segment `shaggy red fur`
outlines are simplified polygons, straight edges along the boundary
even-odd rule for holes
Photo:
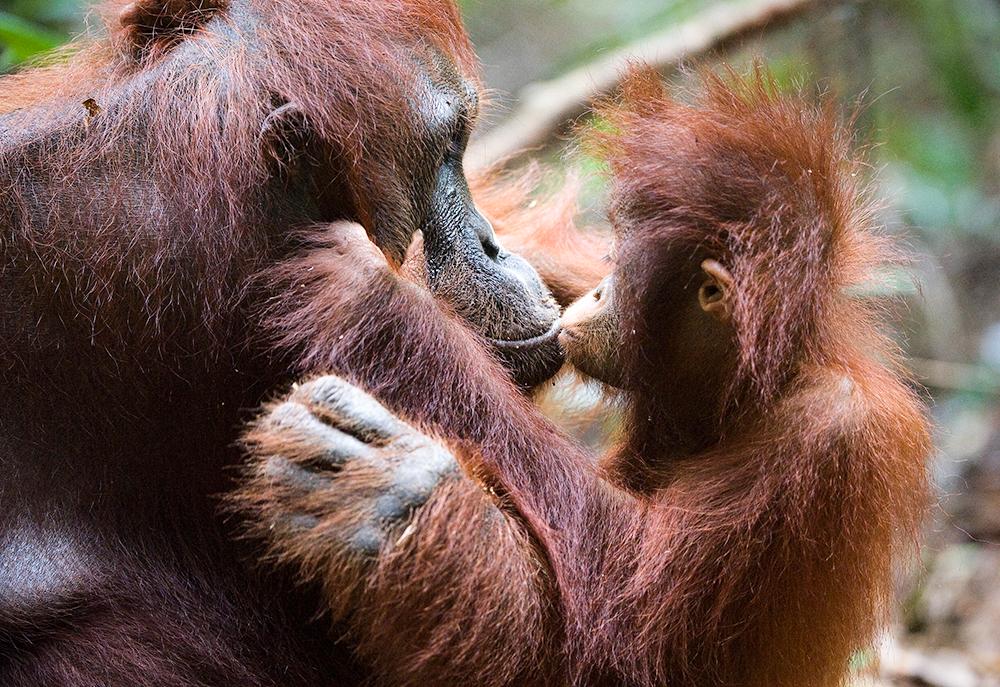
[[[930,447],[923,405],[906,384],[893,343],[883,334],[880,304],[851,293],[894,255],[888,238],[874,230],[864,163],[830,101],[814,106],[803,97],[782,95],[768,73],[759,68],[748,77],[706,74],[696,101],[688,106],[667,95],[657,75],[637,70],[626,82],[621,101],[601,108],[616,132],[601,139],[614,177],[613,214],[620,233],[617,251],[628,402],[624,441],[603,463],[612,475],[641,475],[648,512],[636,559],[613,604],[604,610],[617,663],[642,682],[675,684],[838,685],[852,653],[866,646],[885,621],[892,590],[893,567],[910,544],[927,502],[925,463]],[[657,354],[657,314],[671,308],[665,287],[673,271],[698,251],[714,256],[730,269],[736,284],[732,317],[738,362],[726,379],[679,378],[657,371],[668,367]],[[678,402],[707,408],[702,420],[714,441],[685,455],[663,441]],[[702,389],[714,398],[700,406]]]

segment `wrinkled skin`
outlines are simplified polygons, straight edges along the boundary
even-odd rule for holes
[[[298,387],[288,398],[272,408],[260,421],[255,430],[259,448],[274,449],[265,437],[281,437],[287,442],[259,468],[285,504],[280,512],[274,511],[274,523],[291,537],[304,536],[322,525],[320,517],[364,502],[364,518],[344,523],[344,527],[328,534],[330,543],[339,544],[359,566],[401,535],[413,511],[424,505],[442,481],[459,478],[459,467],[453,455],[443,446],[396,417],[371,396],[336,376],[324,376]],[[299,462],[288,459],[289,454],[298,457]]]
[[[427,283],[432,292],[450,303],[456,312],[487,340],[512,371],[518,384],[529,387],[548,379],[560,368],[562,357],[557,341],[559,308],[535,271],[523,258],[501,247],[490,223],[475,206],[463,168],[463,158],[477,101],[474,90],[465,82],[447,81],[445,86],[427,97],[433,123],[428,129],[448,136],[445,151],[432,176],[429,207],[422,228]],[[458,78],[445,71],[442,78]]]

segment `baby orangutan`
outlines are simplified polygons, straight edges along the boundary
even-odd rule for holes
[[[330,323],[329,341],[359,336],[392,338],[406,356],[429,364],[399,381],[391,356],[374,362],[331,357],[328,365],[372,395],[331,374],[306,383],[261,418],[250,437],[252,476],[241,497],[272,553],[322,584],[332,610],[377,664],[386,684],[574,685],[832,687],[843,683],[852,653],[870,646],[888,611],[894,570],[912,543],[927,502],[926,469],[929,441],[923,406],[904,379],[875,303],[856,294],[892,249],[874,230],[851,137],[830,108],[780,93],[760,69],[748,77],[706,75],[700,98],[691,106],[670,97],[655,74],[636,70],[627,77],[621,98],[599,107],[606,123],[597,146],[610,162],[616,246],[612,276],[565,311],[560,342],[576,368],[618,390],[627,409],[618,442],[595,469],[586,451],[559,432],[508,382],[472,333],[452,325],[449,312],[358,247],[340,246],[323,260],[347,262],[393,305],[355,330]]]
[[[596,134],[597,148],[610,162],[612,180],[611,216],[616,242],[613,273],[564,311],[560,340],[569,361],[580,372],[615,388],[625,401],[626,417],[620,441],[601,461],[603,477],[635,495],[649,510],[638,557],[606,617],[618,617],[663,660],[655,675],[672,685],[836,685],[844,678],[848,656],[870,639],[889,606],[893,564],[927,504],[925,465],[930,440],[922,405],[905,383],[891,341],[884,336],[878,305],[851,293],[894,255],[888,239],[876,233],[850,136],[830,108],[780,94],[773,80],[759,67],[750,78],[708,75],[694,107],[670,98],[656,74],[636,70],[627,78],[621,99],[599,107],[613,131]]]

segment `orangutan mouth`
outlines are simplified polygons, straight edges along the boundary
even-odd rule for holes
[[[537,348],[557,339],[561,329],[560,319],[556,319],[547,331],[539,335],[528,338],[517,340],[507,340],[488,338],[489,343],[498,349],[505,350],[516,350]]]

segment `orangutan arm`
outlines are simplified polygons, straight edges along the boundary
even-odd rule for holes
[[[245,437],[251,456],[248,478],[233,500],[249,516],[252,532],[266,542],[271,557],[294,567],[304,580],[320,584],[334,620],[345,622],[358,649],[388,685],[469,684],[487,685],[545,684],[539,672],[543,641],[553,635],[551,612],[545,601],[550,594],[540,559],[528,534],[499,500],[463,471],[452,450],[395,417],[371,397],[337,377],[325,375],[295,388],[286,399],[269,407]]]
[[[265,419],[249,437],[256,474],[243,497],[276,556],[296,562],[309,579],[324,579],[333,610],[359,620],[350,623],[365,654],[398,684],[450,684],[455,674],[480,676],[478,684],[552,684],[542,666],[559,666],[557,660],[537,660],[538,655],[562,651],[569,604],[586,604],[589,592],[571,580],[589,579],[570,549],[588,541],[595,556],[604,548],[599,521],[603,489],[590,467],[592,459],[551,425],[516,388],[507,373],[474,334],[424,289],[392,272],[361,232],[339,227],[274,275],[283,309],[271,312],[269,324],[285,347],[297,354],[304,375],[334,372],[292,392],[297,429]],[[390,493],[401,475],[416,471],[433,484],[426,495],[406,500],[404,518],[375,518],[380,499]],[[397,421],[375,442],[361,440],[353,425],[376,409]],[[287,448],[304,426],[310,426],[308,451]],[[317,402],[316,386],[344,389]],[[479,485],[503,495],[502,509]],[[331,453],[349,467],[327,467]],[[273,489],[274,474],[292,486]],[[291,412],[281,403],[269,412],[281,415]],[[384,618],[385,626],[371,627],[370,617]],[[566,589],[580,589],[579,598],[566,598]],[[461,466],[449,470],[447,456]],[[595,532],[589,539],[573,533]],[[391,645],[385,634],[398,634]]]

